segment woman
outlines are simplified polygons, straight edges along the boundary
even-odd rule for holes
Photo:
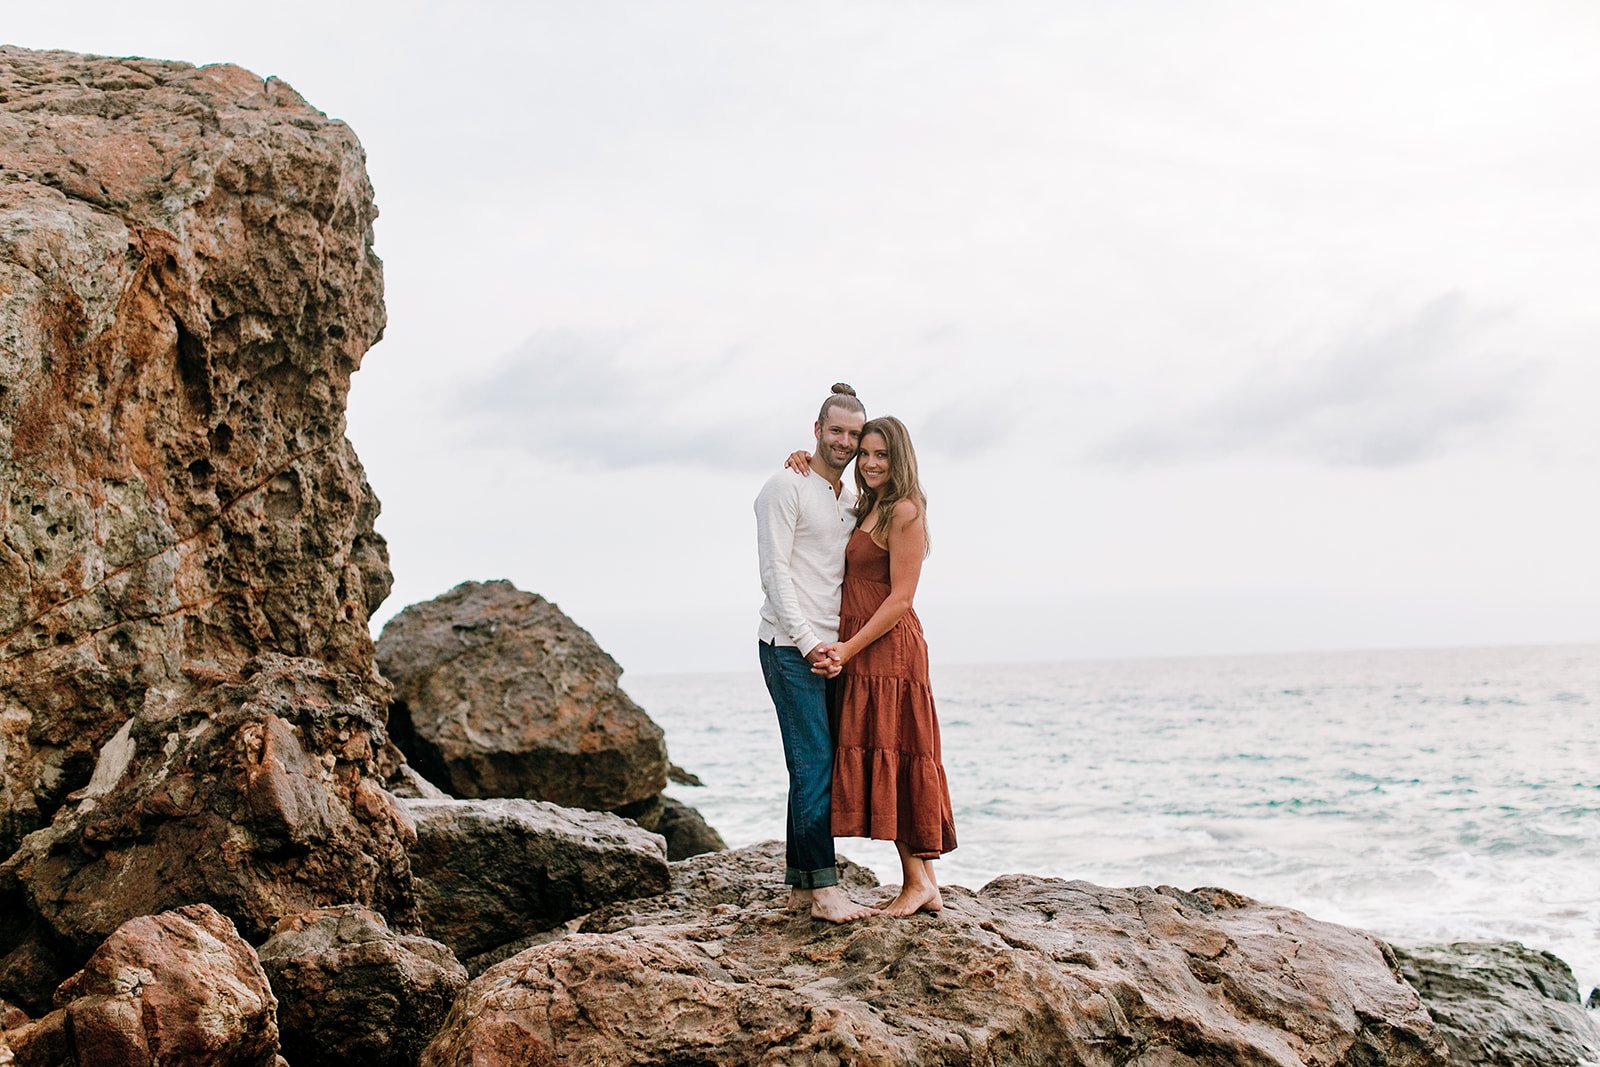
[[[856,463],[856,528],[847,545],[838,642],[827,647],[841,674],[838,695],[838,731],[832,791],[833,835],[894,840],[902,865],[901,891],[883,912],[897,917],[941,910],[943,905],[931,861],[956,847],[951,805],[941,755],[939,729],[929,682],[927,647],[912,603],[928,545],[925,499],[909,434],[898,418],[880,417],[864,423]],[[804,470],[804,459],[791,458],[791,465]]]

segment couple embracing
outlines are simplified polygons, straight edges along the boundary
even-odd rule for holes
[[[927,647],[911,604],[927,548],[926,508],[910,438],[903,424],[892,416],[870,419],[850,386],[837,384],[818,412],[814,451],[796,453],[765,485],[755,501],[762,591],[759,655],[763,674],[777,712],[789,778],[785,882],[791,887],[790,906],[837,923],[878,913],[854,902],[837,886],[835,835],[894,840],[902,866],[901,891],[882,911],[899,917],[943,908],[931,861],[957,847],[928,672]],[[853,480],[844,476],[854,460]]]

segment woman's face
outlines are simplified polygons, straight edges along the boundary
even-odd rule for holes
[[[887,441],[883,435],[876,433],[869,433],[861,438],[856,463],[864,481],[869,488],[875,491],[881,491],[888,484],[890,476],[890,458]]]

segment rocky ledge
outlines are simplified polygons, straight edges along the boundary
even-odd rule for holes
[[[773,843],[675,863],[668,894],[595,911],[565,936],[497,964],[471,983],[421,1061],[430,1065],[677,1063],[736,1064],[1355,1064],[1430,1065],[1447,1063],[1445,1044],[1416,991],[1401,978],[1394,956],[1378,938],[1221,890],[1121,889],[1020,875],[998,878],[979,890],[947,889],[943,914],[903,920],[880,917],[827,928],[780,907],[781,847]],[[885,903],[894,891],[866,889],[857,871],[845,880],[861,898]]]
[[[422,1058],[431,1067],[527,1064],[906,1064],[1199,1065],[1576,1065],[1600,1051],[1593,1025],[1576,1002],[1569,971],[1545,955],[1500,945],[1476,952],[1414,950],[1402,960],[1377,937],[1219,889],[1123,888],[1021,875],[999,877],[977,891],[946,888],[943,914],[902,920],[879,917],[831,928],[782,909],[782,846],[772,843],[674,863],[667,893],[600,909],[569,925],[569,933],[493,966],[470,984]],[[842,880],[859,900],[885,903],[894,892],[846,862]],[[1490,1040],[1473,1040],[1473,1008],[1486,1008],[1505,990],[1518,994],[1493,1007]],[[1422,958],[1429,973],[1421,990],[1406,980]],[[1463,985],[1479,1002],[1464,1004]]]

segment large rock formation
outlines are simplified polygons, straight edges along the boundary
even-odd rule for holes
[[[535,932],[549,929],[608,902],[659,893],[669,885],[664,840],[615,815],[562,808],[545,802],[504,798],[483,800],[406,800],[404,805],[415,820],[417,840],[412,854],[422,921],[429,934],[448,944],[463,960]]]
[[[0,854],[10,854],[29,831],[43,833],[0,870],[0,993],[36,1003],[121,921],[170,905],[212,899],[254,936],[278,916],[328,902],[367,902],[404,921],[409,891],[403,825],[372,781],[388,693],[374,670],[366,620],[391,583],[383,543],[372,530],[377,505],[343,429],[349,377],[383,328],[380,264],[371,249],[374,209],[358,140],[279,82],[243,70],[0,48]]]
[[[651,1062],[748,1063],[1163,1065],[1202,1064],[1247,1067],[1356,1064],[1433,1067],[1446,1063],[1444,1047],[1416,993],[1397,975],[1393,958],[1376,938],[1219,890],[1119,889],[1024,876],[998,878],[977,893],[947,888],[943,917],[900,920],[881,917],[833,928],[778,909],[781,850],[770,847],[713,854],[676,864],[671,894],[596,912],[573,934],[523,952],[475,979],[422,1059],[428,1065]]]
[[[1416,988],[1450,1048],[1452,1067],[1572,1067],[1600,1061],[1600,1029],[1583,1006],[1575,979],[1565,963],[1553,955],[1512,942],[1460,942],[1442,945],[1395,947],[1404,977]]]
[[[258,953],[279,1002],[278,1021],[283,1051],[294,1067],[362,1065],[366,1067],[406,1067],[415,1063],[420,1052],[441,1025],[447,1011],[467,981],[467,972],[444,944],[425,938],[394,933],[377,913],[354,905],[312,910],[282,920]]]
[[[256,955],[221,914],[206,905],[194,905],[159,915],[136,918],[117,930],[56,993],[57,1011],[10,1035],[19,1067],[67,1067],[102,1064],[123,1067],[177,1067],[196,1063],[226,1067],[271,1067],[277,1056],[276,1001]]]
[[[521,797],[596,810],[611,810],[651,801],[666,786],[668,765],[661,730],[616,684],[622,669],[582,629],[542,596],[520,591],[507,581],[465,582],[433,600],[409,606],[386,624],[378,643],[378,664],[396,689],[390,727],[412,763],[428,778],[457,798]]]

